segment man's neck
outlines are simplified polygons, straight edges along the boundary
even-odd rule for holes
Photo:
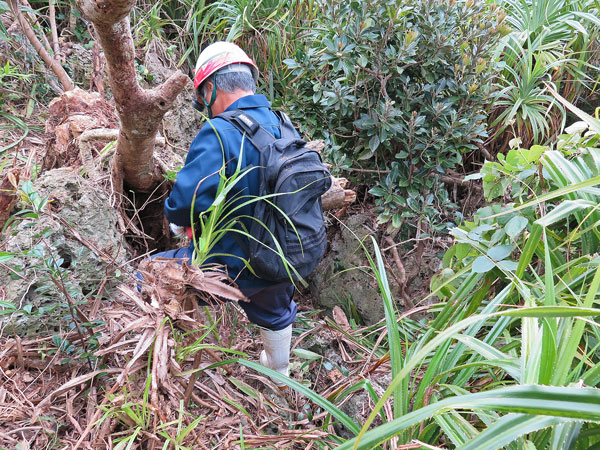
[[[220,114],[226,110],[233,103],[241,98],[249,95],[253,95],[253,91],[236,90],[235,92],[231,93],[224,92],[218,89],[217,90],[217,97],[215,102],[211,108],[212,110],[213,116]]]

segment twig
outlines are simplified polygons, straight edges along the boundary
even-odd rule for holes
[[[54,0],[49,0],[49,18],[51,30],[52,40],[52,46],[54,53],[55,58],[58,58],[59,52],[59,45],[57,29],[56,22],[56,13],[55,9]]]
[[[63,294],[67,300],[71,314],[72,319],[86,354],[86,359],[89,366],[90,370],[94,370],[89,354],[87,342],[81,330],[79,322],[76,317],[82,318],[86,322],[90,322],[80,309],[76,307],[75,303],[65,287],[61,271],[58,271],[60,280],[59,280],[52,274],[50,272],[49,276],[51,280],[59,289]],[[58,268],[58,265],[53,253],[50,252],[53,264]],[[49,244],[43,239],[44,244],[50,249]]]
[[[351,172],[367,173],[386,174],[392,173],[391,172],[391,170],[387,169],[380,169],[382,170],[376,169],[371,169],[353,168],[349,168],[344,170]]]
[[[192,395],[194,386],[198,375],[197,369],[199,368],[201,360],[202,350],[201,348],[194,356],[193,367],[193,372],[191,373],[188,385],[185,390],[184,397],[184,403],[185,407],[188,407],[190,399]]]
[[[390,246],[388,247],[391,251],[394,262],[398,270],[399,274],[398,280],[400,285],[401,290],[401,294],[407,309],[413,309],[415,306],[410,297],[406,292],[408,279],[407,278],[406,271],[402,263],[397,250],[397,246],[394,245],[394,241],[389,237],[385,240]]]

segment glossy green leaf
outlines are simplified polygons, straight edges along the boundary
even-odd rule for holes
[[[514,248],[512,245],[500,245],[492,248],[488,250],[487,255],[492,259],[496,261],[500,261],[510,256]]]

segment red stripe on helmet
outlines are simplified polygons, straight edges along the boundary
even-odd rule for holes
[[[240,63],[251,65],[258,73],[257,67],[252,59],[248,57],[246,58],[240,58],[240,55],[236,55],[229,52],[226,52],[209,60],[201,67],[197,71],[194,78],[194,86],[196,90],[210,75],[211,75],[220,69],[228,65]]]

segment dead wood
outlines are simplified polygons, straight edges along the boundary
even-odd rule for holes
[[[159,258],[148,259],[141,262],[139,270],[144,279],[141,289],[142,297],[153,306],[161,305],[170,317],[181,322],[180,326],[186,330],[190,311],[184,311],[185,305],[197,305],[199,301],[207,303],[220,303],[225,300],[238,301],[249,301],[242,292],[233,285],[233,281],[221,268],[207,269],[201,269],[185,260],[175,260],[171,258]]]
[[[103,98],[105,93],[104,84],[104,70],[105,62],[104,58],[102,54],[102,50],[97,40],[95,40],[92,49],[92,58],[93,68],[92,73],[90,77],[90,84],[89,91],[97,91]]]
[[[63,94],[51,102],[49,106],[49,116],[45,124],[46,151],[42,163],[43,170],[67,166],[78,167],[86,161],[81,159],[82,152],[77,144],[79,138],[87,131],[97,129],[116,128],[118,123],[114,113],[114,108],[105,101],[99,94],[87,92],[80,89],[74,89]],[[90,147],[88,153],[93,153]]]
[[[332,177],[332,184],[330,189],[326,193],[322,195],[322,207],[324,211],[342,208],[348,206],[356,201],[356,192],[345,188],[348,182],[348,180],[344,178],[338,178]]]
[[[392,271],[390,272],[396,279],[401,289],[401,295],[403,299],[406,310],[412,310],[415,306],[407,290],[408,281],[406,271],[404,266],[401,260],[398,252],[397,247],[394,241],[391,237],[387,237],[385,241],[389,244],[389,248],[392,254],[392,258],[396,266],[397,271]]]
[[[314,141],[309,141],[306,143],[306,147],[314,150],[320,153],[325,147],[324,141],[322,140],[312,140]]]
[[[107,64],[110,84],[115,101],[121,125],[113,168],[115,172],[115,180],[122,180],[138,192],[149,192],[162,180],[153,157],[155,138],[163,116],[169,110],[177,96],[189,81],[188,77],[178,70],[161,85],[151,90],[141,88],[137,81],[137,77],[134,65],[135,50],[130,28],[129,14],[136,0],[109,0],[101,2],[90,0],[78,0],[77,4],[85,16],[92,22],[105,56]]]

